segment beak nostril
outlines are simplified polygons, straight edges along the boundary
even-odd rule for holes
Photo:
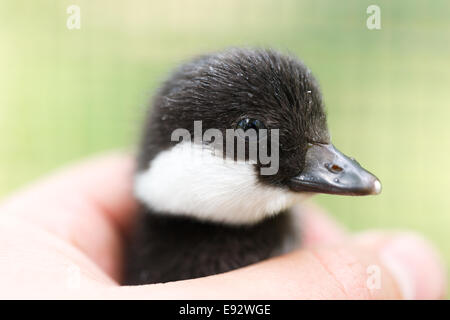
[[[330,172],[335,173],[339,173],[343,171],[343,168],[335,164],[326,163],[325,166]]]

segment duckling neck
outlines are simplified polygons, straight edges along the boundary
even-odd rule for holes
[[[158,153],[145,169],[141,169],[137,174],[135,180],[135,194],[139,201],[155,211],[162,212],[166,215],[185,215],[196,219],[218,223],[237,224],[250,224],[257,223],[288,208],[304,199],[306,195],[299,193],[295,193],[286,188],[272,186],[259,181],[255,170],[255,166],[245,161],[237,161],[216,156],[201,146],[185,143],[180,143],[174,147]]]

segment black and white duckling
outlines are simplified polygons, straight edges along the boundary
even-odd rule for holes
[[[144,129],[138,157],[138,167],[135,178],[135,194],[141,206],[126,257],[125,266],[125,284],[158,283],[200,277],[220,273],[248,265],[287,252],[298,246],[300,237],[297,225],[292,222],[291,207],[312,193],[325,193],[343,195],[361,195],[378,194],[382,189],[378,179],[359,165],[355,160],[344,155],[331,144],[319,85],[308,68],[298,59],[272,50],[258,49],[231,49],[223,52],[201,56],[183,65],[168,78],[154,98]],[[256,159],[249,142],[266,142],[257,145]],[[237,141],[245,141],[243,152],[239,153]],[[225,146],[230,140],[236,141],[229,151]]]

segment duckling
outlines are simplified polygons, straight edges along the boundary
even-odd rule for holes
[[[300,245],[300,230],[293,220],[292,207],[313,193],[324,193],[342,195],[365,195],[381,193],[381,183],[376,177],[361,167],[358,162],[337,150],[331,143],[319,85],[309,69],[298,58],[269,49],[247,49],[233,48],[221,52],[200,56],[178,68],[165,82],[154,97],[144,128],[137,161],[134,189],[140,208],[126,254],[124,283],[131,285],[167,282],[206,276],[232,270],[291,251]],[[253,135],[241,136],[235,135],[232,139],[248,142],[242,154],[236,155],[237,147],[225,150],[224,143],[216,144],[218,136],[206,138],[209,129],[214,129],[225,137],[230,129],[245,133],[252,131]],[[270,156],[271,163],[262,160],[262,151],[254,160],[250,155],[249,141],[263,141],[263,130],[268,148],[258,144],[257,150],[265,150]],[[177,129],[188,134],[195,139],[172,139]]]

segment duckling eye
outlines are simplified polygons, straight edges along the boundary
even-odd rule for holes
[[[264,129],[265,127],[263,123],[260,120],[254,119],[245,118],[245,119],[240,120],[237,125],[237,128],[246,131],[250,129],[255,129],[253,130],[257,131],[260,129]]]

